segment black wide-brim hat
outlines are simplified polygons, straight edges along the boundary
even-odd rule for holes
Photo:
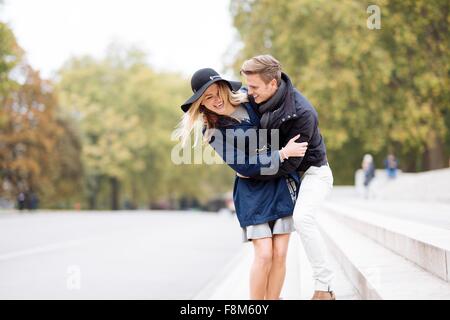
[[[238,91],[241,87],[243,83],[236,81],[231,81],[223,79],[216,71],[210,68],[205,68],[199,70],[195,72],[191,79],[191,87],[194,94],[182,105],[181,104],[181,109],[185,112],[187,112],[191,106],[193,102],[200,98],[202,94],[206,91],[208,87],[214,83],[221,81],[225,82],[230,87],[231,91]]]

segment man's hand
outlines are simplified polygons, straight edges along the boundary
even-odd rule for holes
[[[306,142],[299,143],[295,142],[300,136],[300,134],[299,134],[294,137],[290,139],[288,143],[285,147],[281,149],[282,153],[287,157],[285,158],[294,157],[302,157],[304,156],[306,152],[308,147],[308,143]]]

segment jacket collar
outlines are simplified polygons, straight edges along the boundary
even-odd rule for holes
[[[284,82],[286,86],[284,95],[277,105],[271,107],[270,110],[263,113],[261,119],[261,128],[272,128],[270,129],[278,128],[286,121],[290,120],[297,117],[295,103],[295,93],[294,88],[291,81],[288,76],[283,72],[281,77]],[[270,109],[268,108],[262,108],[265,109]],[[268,102],[271,100],[270,98]],[[277,95],[277,93],[274,94]]]

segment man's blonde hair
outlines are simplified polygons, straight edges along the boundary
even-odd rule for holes
[[[267,85],[272,79],[276,79],[278,86],[281,82],[281,66],[280,62],[270,55],[266,54],[267,55],[259,55],[252,58],[244,62],[241,68],[240,73],[245,75],[254,74],[259,74],[262,79]]]

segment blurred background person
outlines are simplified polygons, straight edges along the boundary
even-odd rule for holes
[[[375,176],[375,167],[372,155],[370,154],[365,154],[363,158],[362,164],[362,168],[364,173],[364,182],[365,192],[364,194],[365,198],[370,198],[370,185]]]
[[[19,210],[24,210],[26,207],[26,197],[24,192],[20,192],[18,196],[17,197],[17,206]]]
[[[387,175],[389,179],[395,179],[397,175],[398,161],[394,155],[393,154],[389,154],[385,160],[384,163],[386,169]]]
[[[39,207],[39,198],[37,194],[37,193],[32,190],[29,194],[28,207],[29,210],[37,210]]]

